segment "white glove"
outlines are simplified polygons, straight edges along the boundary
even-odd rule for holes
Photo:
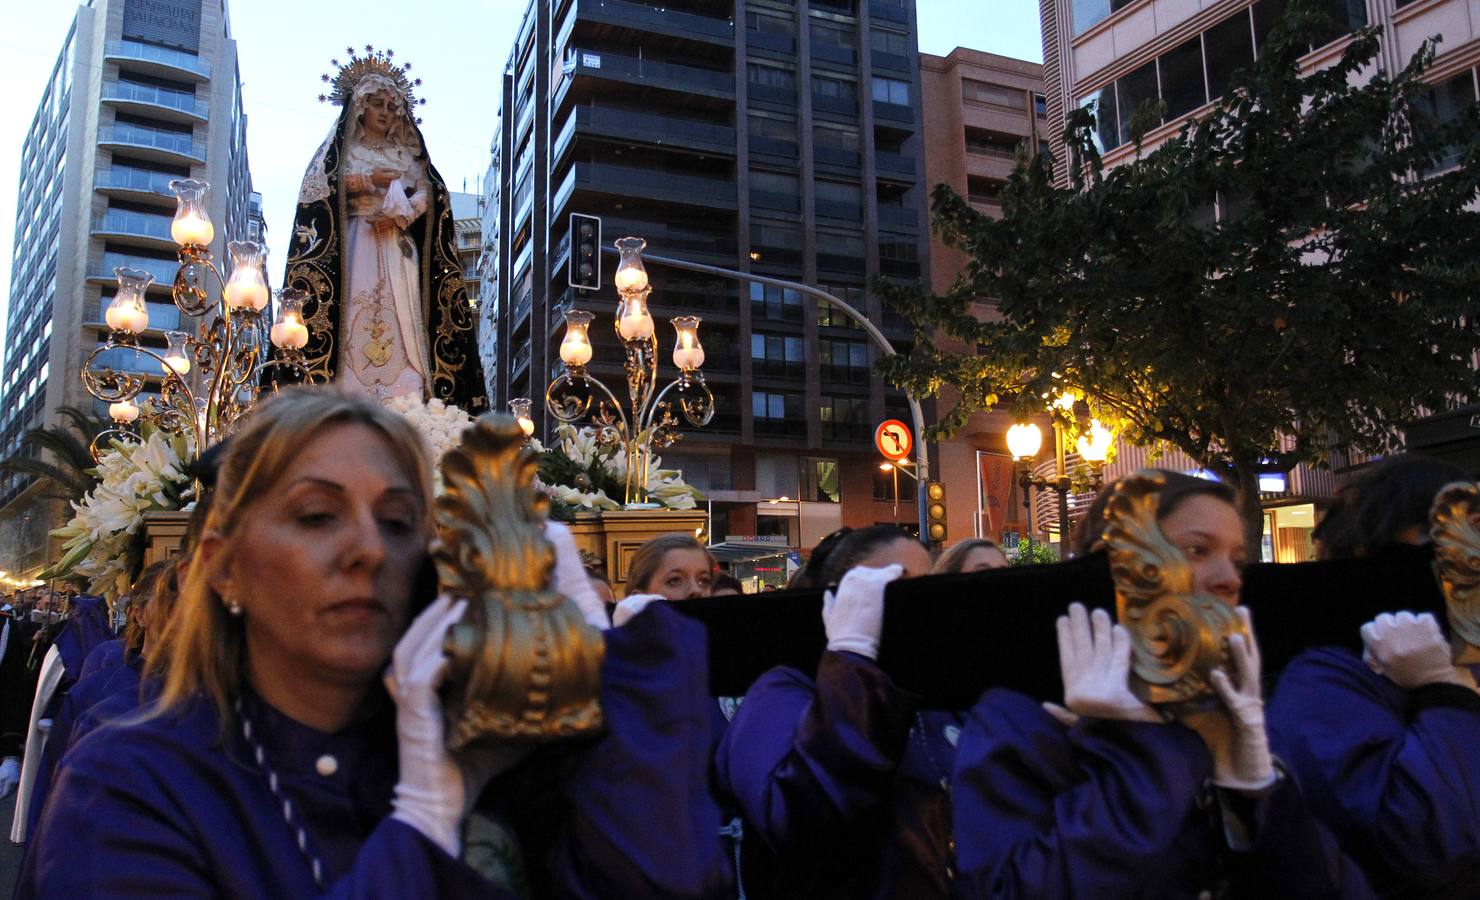
[[[408,824],[455,858],[460,854],[460,826],[469,802],[463,772],[445,747],[441,702],[437,693],[447,662],[442,643],[449,628],[462,616],[468,601],[454,601],[444,594],[419,615],[395,647],[391,669],[384,681],[396,704],[399,753],[399,781],[395,789],[392,816]]]
[[[6,757],[0,764],[0,799],[6,798],[15,790],[19,783],[21,768],[20,760],[16,757]]]
[[[1258,792],[1270,788],[1277,779],[1266,733],[1261,681],[1261,660],[1256,641],[1248,641],[1239,633],[1228,638],[1228,647],[1234,673],[1234,678],[1221,669],[1214,671],[1210,678],[1213,687],[1222,702],[1223,709],[1195,711],[1182,716],[1181,721],[1195,730],[1208,746],[1213,762],[1213,784],[1223,788],[1245,792]],[[1240,606],[1236,611],[1251,636],[1253,632],[1250,610]]]
[[[1371,668],[1405,689],[1414,689],[1428,684],[1451,683],[1474,689],[1477,685],[1468,668],[1454,666],[1451,646],[1444,637],[1435,618],[1429,612],[1418,615],[1403,610],[1395,615],[1385,613],[1361,627],[1360,632],[1364,642],[1364,659]]]
[[[573,536],[565,523],[551,520],[545,522],[544,535],[555,549],[555,562],[551,587],[556,592],[572,600],[580,610],[586,622],[599,629],[608,628],[608,622],[605,606],[595,592],[588,574],[582,563]]]
[[[834,652],[848,651],[876,661],[882,629],[883,599],[887,585],[902,574],[903,566],[896,564],[880,568],[856,567],[846,572],[835,593],[828,590],[824,595],[822,615],[828,640],[827,649]]]
[[[1131,637],[1124,627],[1113,623],[1105,609],[1096,609],[1091,616],[1081,603],[1072,603],[1067,614],[1056,621],[1062,679],[1065,692],[1065,707],[1044,703],[1045,710],[1067,725],[1072,725],[1081,716],[1130,721],[1162,722],[1161,716],[1132,692],[1129,686]]]
[[[644,610],[651,603],[655,601],[666,601],[666,597],[659,594],[639,594],[628,596],[617,603],[612,614],[612,627],[621,627]]]

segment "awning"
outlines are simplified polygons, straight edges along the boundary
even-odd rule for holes
[[[797,551],[797,549],[772,543],[730,541],[710,545],[708,549],[718,562],[727,563],[771,557],[783,557]]]

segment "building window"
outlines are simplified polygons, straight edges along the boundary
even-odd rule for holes
[[[1015,159],[1018,147],[1025,138],[968,127],[965,131],[965,144],[968,152],[990,156],[1001,159],[1010,160]]]
[[[1209,96],[1220,97],[1224,95],[1238,71],[1250,69],[1254,59],[1253,38],[1247,11],[1240,13],[1204,32],[1204,53]],[[1122,117],[1126,114],[1122,106]]]
[[[1207,102],[1207,91],[1203,69],[1201,35],[1192,38],[1162,55],[1156,62],[1160,73],[1161,95],[1167,105],[1166,114],[1169,119],[1176,119],[1193,111]]]
[[[874,29],[870,32],[872,52],[905,57],[913,56],[909,34]]]
[[[801,231],[796,225],[766,222],[751,222],[751,257],[753,262],[764,262],[796,266],[801,264]]]
[[[779,102],[795,103],[796,83],[794,71],[777,66],[754,63],[747,63],[747,82],[750,95],[758,99]]]
[[[814,58],[847,64],[856,63],[856,46],[854,32],[836,26],[813,20],[809,25],[809,32],[811,44],[811,52]]]
[[[1135,0],[1073,0],[1072,9],[1074,34],[1078,35],[1107,18],[1112,14],[1131,4]]]
[[[745,23],[747,31],[755,33],[787,37],[795,37],[795,25],[792,19],[762,13],[755,11],[747,11],[745,15]]]
[[[773,321],[803,321],[801,293],[793,289],[752,283],[750,289],[753,318],[767,319]]]
[[[756,434],[806,437],[806,422],[803,413],[803,396],[799,394],[758,391],[752,393],[752,409]]]
[[[1035,115],[1040,118],[1044,118],[1047,114],[1046,105],[1046,96],[1042,93],[1034,93],[1034,107]]]
[[[1020,89],[968,79],[962,79],[963,100],[985,103],[1004,107],[1018,111],[1027,111],[1027,92]]]
[[[812,80],[812,89],[814,104],[819,110],[847,113],[856,113],[857,91],[856,85],[853,81],[819,75],[813,75]]]
[[[1477,101],[1473,70],[1468,70],[1431,86],[1425,94],[1419,105],[1421,112],[1426,115],[1434,126],[1442,126],[1458,120]],[[1459,144],[1449,148],[1442,158],[1423,173],[1429,175],[1452,168],[1462,160],[1466,148]]]
[[[867,416],[867,398],[822,396],[820,410],[821,434],[824,439],[839,440],[866,440],[871,432]]]
[[[765,377],[805,378],[806,374],[805,345],[802,336],[794,336],[753,333],[751,337],[751,359],[754,375]]]
[[[873,492],[872,497],[876,501],[900,503],[907,502],[914,502],[916,498],[916,481],[905,474],[901,474],[892,470],[884,471],[875,467],[872,480]]]
[[[795,158],[798,154],[797,125],[795,119],[758,115],[753,113],[748,117],[749,131],[749,147],[753,153],[764,153],[776,156]]]
[[[906,106],[910,105],[910,82],[874,76],[872,80],[872,97],[874,101]]]
[[[752,170],[749,175],[751,205],[771,209],[796,212],[800,207],[800,191],[798,177],[794,175],[767,171]]]
[[[802,499],[806,501],[840,503],[840,491],[839,465],[837,459],[817,458],[804,458],[802,462]]]
[[[1121,112],[1118,133],[1118,143],[1128,143],[1132,140],[1131,127],[1137,113],[1145,103],[1155,103],[1159,96],[1157,69],[1156,62],[1152,61],[1125,75],[1116,82],[1118,108]],[[1160,119],[1148,119],[1144,125],[1151,128],[1162,123]]]
[[[817,179],[814,184],[815,192],[816,211],[818,215],[857,221],[862,217],[862,194],[860,184]]]
[[[869,380],[869,355],[867,343],[861,341],[827,338],[820,338],[819,343],[819,357],[822,368],[821,376],[825,381],[856,384],[867,384]]]
[[[829,301],[817,300],[817,317],[819,326],[857,330],[863,330],[861,326]],[[842,300],[862,313],[863,298],[861,289],[853,288],[842,288],[823,286],[823,290]],[[847,291],[851,291],[861,295],[855,300],[850,300],[843,293]]]

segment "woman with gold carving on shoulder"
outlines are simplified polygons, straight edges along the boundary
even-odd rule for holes
[[[1480,725],[1480,692],[1476,691],[1477,650],[1461,636],[1463,611],[1450,608],[1446,631],[1434,614],[1393,610],[1360,628],[1364,654],[1337,647],[1312,648],[1294,659],[1282,675],[1270,707],[1271,738],[1317,813],[1384,896],[1469,897],[1480,895]],[[1315,534],[1320,555],[1327,559],[1413,553],[1429,542],[1431,509],[1446,485],[1471,482],[1468,472],[1441,461],[1409,453],[1372,464],[1342,489]],[[1471,545],[1460,553],[1480,554],[1480,546]]]
[[[34,863],[17,887],[17,897],[128,896],[335,897],[515,897],[535,886],[552,896],[702,896],[708,879],[722,878],[723,862],[685,845],[684,824],[711,819],[699,764],[688,780],[673,758],[689,750],[680,723],[687,714],[702,732],[705,692],[674,673],[705,666],[699,627],[651,616],[649,624],[608,640],[601,675],[601,705],[611,733],[546,755],[506,743],[455,755],[448,751],[439,684],[446,668],[445,634],[463,615],[467,600],[429,597],[430,478],[423,442],[406,420],[372,402],[328,389],[296,388],[260,404],[232,440],[219,473],[215,500],[163,641],[145,673],[158,688],[138,714],[97,728],[78,741],[63,760],[35,838]],[[556,566],[582,574],[568,532],[553,530]],[[649,815],[669,824],[669,833],[636,836]],[[523,821],[536,818],[553,828],[524,843]],[[488,827],[464,832],[475,802]]]
[[[1363,896],[1360,878],[1333,876],[1334,852],[1305,809],[1299,792],[1272,755],[1265,735],[1258,646],[1238,632],[1226,640],[1232,666],[1209,677],[1217,698],[1172,718],[1143,701],[1131,686],[1132,635],[1107,612],[1073,603],[1056,624],[1064,692],[1062,704],[1004,689],[988,690],[972,711],[961,733],[952,787],[959,897],[1280,897]],[[1237,606],[1245,557],[1244,530],[1231,490],[1221,483],[1160,471],[1161,487],[1148,500],[1161,534],[1191,568],[1191,591],[1229,607]],[[1118,485],[1106,486],[1086,515],[1080,551],[1095,549],[1107,523],[1105,510]],[[1247,629],[1248,612],[1236,611]]]

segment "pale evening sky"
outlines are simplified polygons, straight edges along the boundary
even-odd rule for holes
[[[238,44],[251,169],[256,190],[263,194],[269,232],[269,278],[279,284],[299,184],[305,166],[334,121],[336,108],[317,102],[320,74],[330,70],[329,61],[350,44],[393,48],[424,81],[423,131],[434,162],[452,190],[475,192],[486,167],[498,102],[498,83],[527,0],[438,0],[434,3],[388,5],[326,0],[309,5],[285,0],[240,0],[229,5],[232,34]],[[66,2],[7,3],[5,36],[0,37],[0,84],[5,85],[7,119],[13,124],[0,139],[0,297],[8,299],[22,143],[77,6]],[[917,0],[921,51],[942,55],[959,45],[1041,62],[1037,0]]]

